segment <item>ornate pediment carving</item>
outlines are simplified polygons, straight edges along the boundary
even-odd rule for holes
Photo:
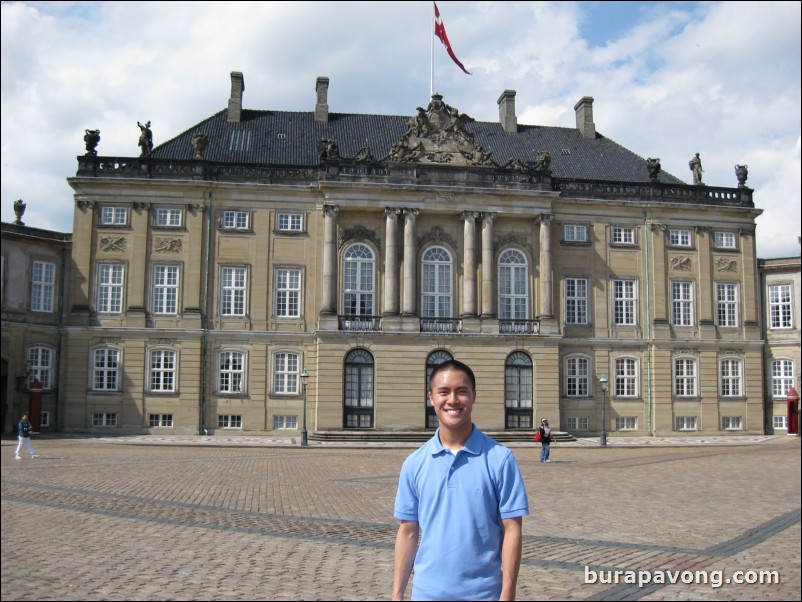
[[[462,114],[455,108],[444,103],[440,94],[434,94],[427,108],[417,107],[418,114],[409,120],[405,134],[391,149],[388,157],[390,161],[401,162],[445,164],[459,166],[479,166],[496,167],[491,154],[475,142],[474,135],[467,130],[466,125],[474,120],[466,114]]]

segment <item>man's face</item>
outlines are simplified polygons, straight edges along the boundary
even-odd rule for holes
[[[467,374],[459,370],[448,369],[437,373],[431,384],[429,396],[438,418],[441,427],[452,429],[471,425],[471,413],[475,398],[475,392],[472,387],[471,382]]]

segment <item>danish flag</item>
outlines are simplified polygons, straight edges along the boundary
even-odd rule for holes
[[[449,55],[459,68],[467,74],[471,74],[458,59],[452,49],[446,33],[446,31],[440,15],[436,2],[434,3],[435,19],[434,35],[438,37],[445,47]]]

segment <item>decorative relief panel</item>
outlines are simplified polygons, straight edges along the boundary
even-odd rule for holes
[[[380,240],[376,237],[375,232],[360,225],[358,225],[353,228],[341,229],[338,236],[339,240],[339,248],[341,248],[349,242],[356,239],[371,241],[377,249],[381,248]]]
[[[179,238],[156,238],[154,244],[154,251],[161,253],[178,253],[182,252],[182,240]]]
[[[516,245],[522,248],[529,250],[527,239],[525,237],[513,232],[508,233],[497,237],[494,243],[494,254],[497,254],[500,249],[509,245]]]
[[[715,262],[716,271],[721,272],[737,272],[737,260],[733,259],[723,258],[717,258]]]
[[[679,271],[692,271],[692,262],[690,257],[684,256],[675,256],[670,259],[670,265],[672,270]]]
[[[458,249],[458,242],[444,231],[442,227],[438,226],[435,226],[427,233],[422,236],[418,239],[418,249],[430,243],[448,244],[454,249]]]
[[[127,239],[123,237],[106,236],[99,239],[99,246],[102,251],[107,252],[125,252],[127,244]]]

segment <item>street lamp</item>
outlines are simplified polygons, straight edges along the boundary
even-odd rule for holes
[[[606,373],[603,373],[599,378],[600,387],[602,392],[602,420],[600,440],[600,446],[605,447],[607,444],[606,421],[606,396],[608,379]]]
[[[308,371],[304,368],[300,375],[302,381],[303,401],[303,422],[301,434],[301,446],[308,446],[307,419],[307,381],[309,377]]]

